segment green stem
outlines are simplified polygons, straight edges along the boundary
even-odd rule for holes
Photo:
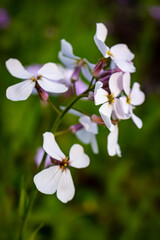
[[[55,105],[51,102],[49,98],[48,99],[47,101],[51,107],[56,111],[59,116],[61,112],[59,111]]]

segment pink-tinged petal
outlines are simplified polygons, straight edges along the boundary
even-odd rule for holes
[[[108,92],[101,88],[103,85],[101,82],[97,82],[95,87],[94,96],[95,105],[103,104],[104,103],[108,101],[107,96],[108,96]]]
[[[144,102],[145,98],[145,94],[140,90],[140,84],[136,82],[135,82],[131,91],[131,104],[137,106],[135,105],[140,105]]]
[[[64,154],[60,149],[57,143],[56,143],[54,135],[50,132],[45,132],[43,135],[43,148],[50,157],[51,155],[51,157],[61,161],[61,160],[66,158],[66,156]]]
[[[113,53],[114,59],[120,60],[129,61],[130,61],[134,58],[134,54],[131,52],[126,44],[117,44],[110,48],[112,55]]]
[[[33,179],[36,186],[39,191],[45,194],[54,194],[56,191],[59,184],[60,180],[62,176],[62,171],[59,166],[52,166],[48,168],[43,170],[34,176],[34,179]]]
[[[11,100],[14,101],[20,101],[25,100],[30,96],[32,92],[34,87],[35,87],[35,82],[34,82],[30,80],[27,80],[23,81],[17,84],[11,86],[7,88],[6,93],[6,97]]]
[[[111,104],[107,103],[106,103],[102,105],[99,110],[101,116],[105,124],[110,131],[113,131],[114,127],[114,126],[111,122],[111,115],[113,108],[113,106]]]
[[[120,69],[124,72],[128,72],[132,73],[136,71],[136,70],[132,62],[128,61],[130,62],[126,61],[117,59],[114,59],[115,63],[118,67]]]
[[[113,93],[115,98],[117,96],[118,96],[122,90],[123,89],[122,74],[121,72],[115,72],[117,73],[113,73],[111,76],[109,80],[109,86],[111,93]]]
[[[131,73],[127,72],[125,74],[124,72],[123,79],[123,87],[124,91],[126,94],[127,95],[131,94],[130,93],[130,74]]]
[[[81,71],[84,77],[89,81],[91,81],[92,77],[91,72],[90,73],[89,69],[87,65],[83,65],[81,68]]]
[[[131,108],[131,117],[136,126],[140,129],[141,129],[143,125],[142,120],[133,113],[133,112]]]
[[[11,58],[12,59],[7,60],[6,62],[6,66],[11,75],[18,78],[23,79],[28,79],[32,77],[34,75],[32,74],[26,70],[25,69],[22,65],[19,60]]]
[[[71,200],[72,200],[72,197],[73,199],[75,193],[75,189],[71,174],[69,169],[65,169],[62,173],[58,186],[57,191],[57,198],[64,203],[66,203]]]
[[[117,144],[118,140],[118,127],[116,124],[115,127],[113,131],[109,133],[111,134],[108,135],[107,146],[108,154],[111,156],[113,156],[117,154],[119,156],[121,156],[121,154],[118,143]]]
[[[62,54],[70,58],[77,58],[78,59],[73,53],[73,49],[70,43],[68,42],[64,39],[62,39],[61,42],[61,50]]]
[[[38,71],[38,75],[40,75],[51,80],[59,80],[65,77],[64,71],[54,63],[49,62],[49,63],[43,65]]]
[[[85,144],[89,144],[91,141],[91,133],[87,132],[84,128],[82,129],[81,129],[75,132],[76,137],[82,142]]]
[[[115,105],[114,103],[113,106],[115,112],[118,119],[128,119],[129,118],[129,114],[125,113],[124,110],[123,106],[124,106],[121,100],[122,99],[117,99],[116,97],[115,101]]]
[[[98,151],[98,146],[96,138],[94,134],[91,134],[91,145],[92,149],[95,154],[98,154],[99,150]]]
[[[75,82],[75,84],[76,92],[78,96],[84,92],[86,89],[87,91],[88,85],[85,83],[80,79],[79,80]]]
[[[96,26],[96,34],[95,34],[99,40],[102,40],[100,41],[105,42],[107,35],[108,31],[106,27],[103,23],[97,23]]]
[[[92,122],[90,117],[88,116],[82,116],[81,118],[80,116],[79,122],[84,126],[85,130],[91,133],[96,134],[98,133],[98,128],[96,123]]]
[[[76,60],[74,59],[69,58],[65,56],[64,56],[62,52],[59,52],[58,55],[59,58],[62,63],[67,67],[71,69],[75,68],[77,64],[76,65]]]
[[[42,77],[41,80],[37,80],[38,83],[42,89],[48,92],[57,93],[62,93],[67,91],[69,89],[63,84],[59,83],[45,79],[46,78]]]
[[[107,34],[107,29],[102,23],[98,23],[96,26],[96,33],[94,37],[94,39],[95,43],[100,51],[104,57],[109,57],[109,54],[108,56],[107,52],[109,48],[105,45],[105,42],[104,44]]]
[[[84,153],[84,150],[82,146],[78,144],[74,144],[71,148],[69,154],[69,159],[70,163],[69,165],[76,168],[84,168],[88,166],[90,162],[89,156]]]

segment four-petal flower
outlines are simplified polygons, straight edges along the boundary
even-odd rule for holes
[[[59,200],[65,203],[71,200],[73,197],[75,193],[75,189],[71,175],[70,170],[66,167],[71,166],[77,168],[84,168],[88,166],[90,161],[88,156],[84,153],[82,146],[78,144],[74,144],[71,148],[69,153],[69,157],[66,157],[62,151],[60,149],[55,140],[55,138],[53,134],[49,132],[47,132],[43,134],[44,139],[43,146],[44,149],[51,158],[51,161],[54,165],[48,168],[43,170],[34,176],[34,182],[38,190],[43,193],[48,194],[53,194],[57,191],[57,196]]]
[[[31,94],[33,90],[37,85],[41,87],[44,90],[48,92],[57,93],[62,93],[68,90],[68,88],[64,85],[53,81],[58,81],[64,77],[64,74],[58,67],[55,63],[47,63],[40,68],[37,72],[36,76],[25,69],[20,62],[16,59],[8,59],[10,60],[6,61],[6,66],[11,75],[17,78],[19,78],[25,80],[21,82],[11,86],[7,88],[6,94],[7,98],[13,101],[17,101],[26,100]]]

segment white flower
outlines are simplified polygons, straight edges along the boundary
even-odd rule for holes
[[[133,112],[134,106],[136,106],[140,105],[144,102],[145,98],[145,97],[144,93],[140,90],[140,84],[136,82],[133,84],[132,91],[130,88],[130,75],[129,73],[125,73],[123,76],[123,84],[124,92],[125,92],[127,96],[122,96],[120,99],[123,104],[123,108],[125,113],[130,115],[133,121],[136,125],[138,128],[142,128],[143,123],[142,123],[141,119],[136,116]]]
[[[61,41],[61,50],[58,55],[61,62],[67,67],[71,69],[75,69],[75,70],[72,76],[77,79],[74,80],[78,80],[80,71],[86,79],[90,81],[92,78],[92,76],[90,70],[92,70],[93,69],[95,65],[90,63],[85,59],[83,59],[74,55],[72,47],[70,43],[63,39]]]
[[[57,65],[53,63],[48,63],[42,66],[37,72],[37,76],[34,76],[34,74],[26,70],[22,65],[17,59],[8,59],[10,60],[6,61],[6,66],[11,75],[17,78],[19,78],[25,80],[20,83],[14,85],[7,88],[6,94],[7,98],[13,101],[17,101],[26,100],[31,94],[33,90],[37,83],[43,90],[44,90],[48,92],[57,93],[61,93],[66,91],[69,89],[64,85],[53,81],[58,81],[58,80],[63,78],[64,76],[63,72],[59,69]]]
[[[92,122],[90,117],[84,115],[80,117],[79,121],[82,125],[83,127],[79,130],[75,132],[75,134],[79,140],[85,144],[89,144],[90,143],[93,151],[96,155],[98,152],[98,146],[97,141],[95,135],[98,134],[98,128],[96,123]]]
[[[116,115],[119,119],[124,117],[124,114],[121,102],[118,98],[116,98],[120,93],[122,90],[122,73],[120,72],[118,73],[116,73],[112,74],[109,80],[109,86],[110,94],[105,90],[101,87],[103,86],[102,82],[98,81],[96,84],[94,94],[95,105],[104,104],[100,107],[99,111],[104,122],[109,130],[112,131],[114,130],[114,126],[111,121],[111,118],[112,112],[116,113]]]
[[[55,140],[55,138],[53,134],[49,132],[47,132],[43,134],[44,139],[43,146],[44,149],[51,158],[51,162],[55,165],[43,170],[34,176],[34,182],[36,186],[39,191],[45,194],[53,194],[57,191],[57,196],[59,200],[65,203],[71,200],[73,197],[75,193],[75,189],[71,175],[70,170],[66,167],[71,166],[77,168],[83,168],[88,166],[90,161],[89,158],[84,152],[83,147],[78,144],[74,144],[71,148],[69,153],[69,157],[66,157],[62,151],[60,149]]]
[[[96,33],[94,37],[94,40],[98,48],[101,52],[104,57],[106,58],[110,57],[121,70],[125,72],[135,72],[135,67],[133,66],[132,59],[134,58],[134,54],[129,50],[126,44],[117,44],[113,46],[110,49],[105,43],[108,31],[104,24],[100,23],[97,23],[96,28]]]
[[[110,156],[119,155],[117,156],[121,157],[121,152],[120,147],[118,143],[118,127],[116,124],[113,131],[109,133],[107,143],[107,147],[108,153]]]

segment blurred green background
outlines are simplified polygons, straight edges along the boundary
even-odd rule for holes
[[[159,178],[160,143],[159,139],[160,107],[159,95],[160,91],[160,63],[159,59],[160,53],[160,16],[159,1],[139,0],[109,0],[61,0],[57,1],[47,0],[15,0],[0,0],[0,9],[5,8],[9,15],[10,20],[6,26],[0,25],[0,113],[0,131],[1,135],[0,146],[0,239],[5,240],[18,239],[21,222],[23,218],[23,207],[25,211],[31,196],[31,192],[34,187],[33,177],[37,170],[34,162],[34,158],[37,148],[42,145],[42,134],[49,130],[56,116],[50,107],[42,105],[37,97],[33,95],[25,102],[12,102],[6,98],[5,93],[7,87],[19,81],[8,73],[5,67],[5,61],[11,57],[19,59],[23,65],[29,65],[33,63],[43,64],[50,61],[59,62],[57,54],[60,49],[60,41],[63,37],[72,44],[76,56],[86,57],[91,63],[96,63],[101,56],[93,40],[97,22],[103,22],[107,27],[109,31],[107,42],[109,46],[119,43],[126,43],[135,55],[134,63],[137,71],[132,76],[132,82],[139,81],[146,96],[146,102],[134,111],[143,121],[144,126],[140,131],[131,120],[120,122],[119,141],[122,152],[122,158],[108,156],[107,149],[107,139],[108,131],[100,128],[98,138],[100,153],[95,156],[91,151],[90,146],[85,146],[85,152],[89,154],[91,161],[90,167],[81,170],[71,169],[76,190],[76,194],[73,200],[66,204],[61,203],[55,196],[48,196],[39,193],[29,217],[24,239],[41,240],[49,239],[60,240],[83,240],[88,239],[97,240],[156,240],[160,239],[160,220],[159,215],[160,205]],[[67,154],[72,143],[80,143],[73,135],[69,134],[56,138],[63,151]],[[77,119],[66,116],[59,130],[64,129],[73,123],[77,123]],[[88,105],[81,103],[80,107],[92,112],[94,108],[93,103],[89,101]],[[67,101],[62,98],[54,98],[54,104],[63,104]],[[41,227],[34,239],[32,234],[38,227]]]

